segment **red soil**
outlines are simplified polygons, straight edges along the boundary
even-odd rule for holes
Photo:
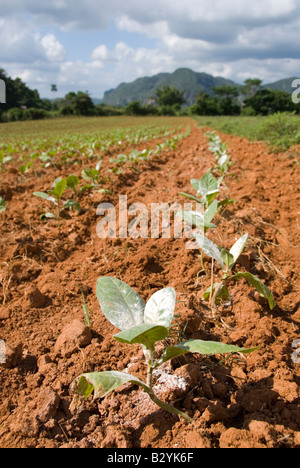
[[[211,167],[213,160],[204,131],[193,127],[191,135],[179,144],[176,150],[156,157],[144,164],[141,175],[127,169],[113,187],[116,195],[109,196],[87,191],[80,201],[86,212],[63,220],[60,230],[54,221],[45,223],[38,218],[45,205],[31,193],[46,190],[56,177],[82,172],[79,166],[46,170],[37,167],[22,183],[12,163],[1,177],[0,195],[7,201],[7,209],[0,217],[1,241],[0,247],[1,269],[0,308],[0,337],[7,344],[7,364],[0,366],[0,448],[47,447],[179,448],[300,447],[300,421],[299,396],[300,365],[292,362],[292,343],[299,338],[300,314],[299,278],[300,250],[300,168],[289,154],[270,154],[264,144],[226,135],[219,135],[228,142],[234,165],[226,182],[225,195],[238,201],[217,218],[218,230],[211,235],[219,245],[230,247],[238,237],[248,232],[250,238],[239,269],[247,269],[262,279],[272,291],[278,305],[271,313],[266,303],[243,281],[232,286],[233,307],[219,311],[221,316],[213,321],[200,300],[211,279],[202,272],[199,251],[185,249],[185,239],[100,240],[96,234],[96,206],[103,201],[118,204],[118,195],[127,195],[129,203],[185,202],[178,192],[191,192],[190,178],[199,178]],[[115,342],[111,336],[117,331],[102,315],[95,293],[96,279],[102,276],[114,276],[127,283],[146,299],[158,289],[172,285],[177,292],[179,321],[186,330],[186,337],[219,341],[246,347],[260,347],[246,358],[236,357],[222,363],[216,358],[202,358],[188,355],[173,362],[159,378],[156,388],[162,398],[176,402],[177,407],[191,415],[196,422],[189,425],[156,407],[139,388],[126,387],[100,401],[88,401],[75,408],[71,403],[73,398],[72,381],[84,372],[129,369],[131,374],[145,378],[142,351]],[[81,288],[91,311],[91,332],[84,327]],[[185,384],[173,391],[168,372]],[[104,156],[104,169],[108,164],[109,156]]]

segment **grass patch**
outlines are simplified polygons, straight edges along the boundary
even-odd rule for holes
[[[200,126],[212,128],[221,132],[247,138],[252,141],[265,141],[272,151],[286,151],[292,146],[300,144],[300,116],[288,113],[278,113],[267,117],[257,116],[253,117],[248,116],[228,117],[224,116],[216,117],[195,117]]]

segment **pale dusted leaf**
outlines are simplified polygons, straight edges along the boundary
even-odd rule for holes
[[[225,266],[223,260],[220,249],[209,239],[203,235],[198,234],[194,234],[194,236],[199,246],[204,253],[218,262],[221,266],[223,270],[225,270]]]
[[[98,300],[100,304],[103,313],[110,322],[116,327],[121,330],[126,330],[136,326],[141,325],[144,321],[145,302],[130,286],[116,278],[108,277],[98,278],[96,291]]]
[[[152,324],[161,325],[165,327],[169,327],[174,317],[174,314],[176,302],[176,291],[172,288],[166,288],[157,292],[151,296],[146,305],[144,313],[144,322],[148,324]]]
[[[237,261],[244,249],[248,239],[248,234],[246,234],[237,241],[233,246],[230,251],[230,253],[233,257],[233,261],[231,262],[229,270],[230,269],[231,269]]]

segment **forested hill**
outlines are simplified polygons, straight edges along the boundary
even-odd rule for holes
[[[198,73],[186,68],[181,68],[172,73],[163,73],[150,77],[140,78],[131,83],[122,83],[115,89],[108,91],[104,94],[103,103],[115,106],[125,106],[131,102],[137,100],[143,104],[147,104],[155,94],[156,90],[166,86],[174,87],[180,90],[185,90],[185,98],[188,105],[193,104],[201,91],[206,93],[213,94],[212,88],[222,86],[234,86],[235,82],[219,77],[215,77],[205,73]]]
[[[215,77],[205,73],[198,73],[186,68],[181,68],[172,73],[162,73],[149,77],[140,78],[130,83],[122,83],[115,89],[111,89],[104,94],[103,103],[108,105],[124,107],[133,101],[140,101],[143,105],[147,104],[155,94],[156,90],[166,86],[175,87],[181,91],[185,90],[185,97],[187,105],[192,105],[195,101],[200,92],[208,93],[209,95],[213,95],[213,88],[223,86],[242,86],[232,81],[221,77]],[[284,91],[290,94],[293,92],[292,83],[296,78],[288,78],[272,83],[262,85],[262,88],[274,90]]]

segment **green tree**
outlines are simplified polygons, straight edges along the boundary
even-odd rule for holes
[[[199,115],[210,116],[219,115],[219,102],[218,98],[214,97],[212,97],[207,93],[200,92],[200,93],[197,98],[196,102],[192,107],[191,105],[190,112],[193,114]]]
[[[219,115],[236,115],[240,114],[241,109],[238,103],[237,99],[239,95],[239,90],[237,86],[228,86],[223,86],[213,88],[213,92],[219,97],[218,110]]]
[[[69,92],[65,97],[65,101],[64,105],[61,110],[62,115],[72,115],[70,114],[79,115],[93,115],[95,111],[95,106],[91,98],[87,92],[78,91],[77,93],[73,92]]]
[[[268,115],[273,114],[279,112],[289,112],[298,111],[297,106],[293,103],[290,95],[286,92],[277,90],[264,89],[259,91],[252,97],[245,100],[246,108],[251,107],[255,111],[256,115]]]
[[[179,106],[183,105],[186,101],[184,97],[185,91],[180,91],[174,87],[166,86],[165,86],[160,89],[157,89],[154,99],[158,104],[160,106]]]
[[[141,106],[141,105],[140,101],[136,100],[137,101],[133,101],[126,106],[125,110],[125,114],[128,115],[145,115],[147,112],[145,108]]]
[[[262,80],[258,79],[248,79],[244,81],[244,85],[242,88],[242,93],[248,98],[255,96],[257,93],[257,92],[261,90],[262,82]]]

